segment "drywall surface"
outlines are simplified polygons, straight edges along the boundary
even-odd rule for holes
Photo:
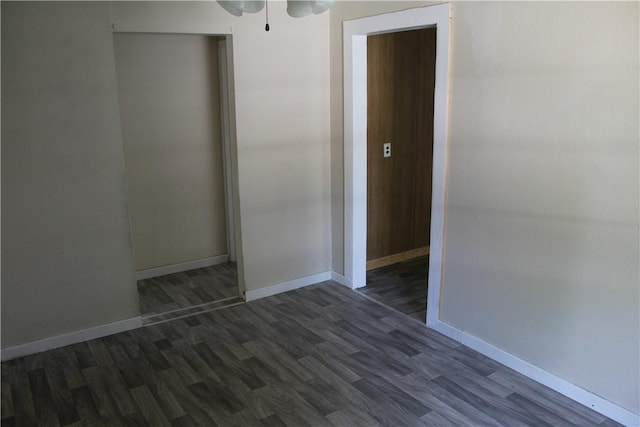
[[[538,3],[466,2],[452,4],[452,27],[445,247],[440,319],[487,342],[633,412],[639,413],[640,342],[639,239],[639,5],[635,3]],[[341,20],[406,8],[407,3],[338,2],[332,12],[331,24],[333,245],[334,269],[342,268],[342,211],[336,207],[342,193],[342,73]]]
[[[441,319],[638,414],[639,410],[640,361],[638,192],[639,116],[639,3],[523,4],[455,4],[452,65],[448,198],[441,311]]]
[[[117,33],[113,36],[127,180],[127,194],[135,262],[138,270],[202,259],[227,253],[226,242],[226,228],[220,118],[217,38],[200,35]]]
[[[139,316],[125,195],[125,179],[108,4],[90,2],[60,3],[2,2],[2,344],[3,348]]]
[[[264,13],[234,17],[226,12],[215,2],[115,2],[112,6],[115,31],[232,34],[235,99],[235,108],[240,216],[245,287],[248,291],[330,270],[330,190],[329,140],[329,15],[325,14],[296,19],[287,16],[285,2],[269,1],[270,32],[264,32]]]

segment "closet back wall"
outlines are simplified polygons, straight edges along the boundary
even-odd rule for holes
[[[221,145],[219,89],[217,50],[217,37],[195,35],[115,33],[114,38],[115,57],[127,179],[128,200],[135,260],[138,271],[156,267],[197,260],[227,253],[225,213]]]

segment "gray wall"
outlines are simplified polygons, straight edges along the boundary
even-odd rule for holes
[[[114,35],[115,58],[127,180],[127,192],[136,269],[141,270],[202,259],[227,253],[226,226],[221,137],[217,38],[197,35],[120,33]]]
[[[441,285],[441,320],[633,412],[640,413],[639,372],[640,361],[639,218],[639,3],[562,3],[462,2],[452,4],[452,37],[450,55],[449,125],[443,278]],[[334,270],[343,271],[342,190],[342,21],[426,4],[422,2],[338,2],[331,12],[332,122],[332,201]]]
[[[7,347],[137,316],[139,312],[125,196],[125,180],[109,8],[107,3],[20,3],[2,2],[2,346]]]

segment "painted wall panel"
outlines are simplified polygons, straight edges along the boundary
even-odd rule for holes
[[[637,413],[639,398],[640,335],[638,269],[638,148],[639,93],[638,88],[638,4],[542,4],[466,5],[454,9],[455,22],[452,73],[448,197],[445,258],[441,319]],[[594,27],[606,28],[606,37],[593,32]]]
[[[64,3],[2,2],[2,342],[2,346],[7,347],[139,316],[137,295],[125,196],[125,179],[111,30],[108,4],[88,2]]]

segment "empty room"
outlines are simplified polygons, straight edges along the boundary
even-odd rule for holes
[[[3,425],[404,426],[639,426],[640,418],[640,6],[635,2],[214,1],[1,2],[1,421]]]

